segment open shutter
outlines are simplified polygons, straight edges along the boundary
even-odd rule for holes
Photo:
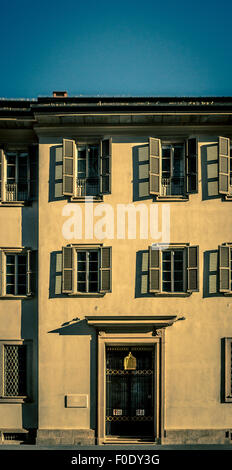
[[[100,148],[100,193],[103,194],[110,194],[111,192],[111,171],[112,149],[112,138],[108,138],[110,139],[105,139],[101,141]]]
[[[187,249],[187,291],[190,292],[194,292],[199,291],[199,246],[188,246]]]
[[[0,296],[4,295],[3,294],[3,252],[1,248],[0,250]]]
[[[66,195],[72,196],[74,194],[75,176],[75,140],[63,139],[63,194]]]
[[[149,172],[150,194],[158,195],[160,194],[161,166],[161,143],[160,139],[154,138],[149,138],[149,159],[150,167]]]
[[[73,293],[73,248],[71,247],[63,247],[62,250],[62,257],[63,261],[62,270],[62,292],[65,293]]]
[[[30,178],[29,182],[30,200],[34,200],[38,199],[38,145],[34,145],[29,147],[29,158]]]
[[[37,264],[37,251],[33,251],[29,250],[27,252],[27,295],[29,296],[36,293],[36,284]]]
[[[228,138],[223,137],[219,137],[219,193],[222,194],[229,194],[229,187],[230,167],[230,139]]]
[[[223,246],[219,246],[219,291],[222,292],[230,292],[231,290],[231,271],[230,267],[231,261],[231,250],[230,246],[226,246],[222,245]]]
[[[149,248],[149,291],[152,292],[160,292],[161,276],[161,269],[160,271],[161,263],[161,254],[160,249],[152,249],[152,245]]]
[[[186,160],[185,158],[186,166],[186,193],[188,194],[193,193],[197,193],[198,191],[198,142],[197,138],[189,138],[186,142]]]
[[[112,248],[110,247],[101,247],[100,250],[100,292],[111,292],[112,288]]]

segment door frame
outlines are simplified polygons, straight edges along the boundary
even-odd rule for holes
[[[98,339],[98,424],[97,441],[99,445],[103,444],[118,443],[123,443],[128,442],[141,444],[141,438],[135,438],[131,439],[106,436],[105,431],[106,399],[106,346],[123,346],[121,345],[129,346],[134,345],[143,346],[152,345],[154,349],[154,431],[152,442],[155,444],[160,443],[163,435],[164,421],[164,342],[165,328],[156,331],[154,337],[154,332],[144,333],[108,333],[103,331],[99,332]]]

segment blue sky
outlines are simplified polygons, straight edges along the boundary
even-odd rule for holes
[[[35,98],[39,96],[50,96],[53,90],[67,90],[70,96],[88,95],[157,96],[232,96],[232,31],[232,2],[223,0],[219,2],[199,0],[190,1],[174,0],[159,1],[153,0],[82,1],[76,0],[42,0],[38,1],[16,0],[11,2],[0,0],[0,97],[11,98]]]

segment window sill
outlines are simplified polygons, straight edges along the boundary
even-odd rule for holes
[[[154,296],[157,297],[189,297],[192,293],[192,292],[176,293],[166,293],[162,292],[160,293],[154,293]]]
[[[0,206],[5,207],[17,207],[30,206],[32,203],[31,199],[30,201],[2,201],[0,202]]]
[[[23,396],[21,397],[0,397],[0,404],[3,403],[10,404],[8,403],[22,404],[26,402],[30,402],[30,400],[27,396]]]
[[[0,299],[2,300],[7,299],[5,300],[16,299],[30,299],[34,296],[30,295],[11,295],[7,294],[9,295],[0,295]]]
[[[74,196],[70,198],[70,201],[73,202],[85,202],[89,200],[93,201],[94,202],[102,202],[103,200],[103,196],[83,196],[77,197],[79,196]]]
[[[68,296],[73,297],[77,297],[81,298],[86,297],[90,298],[97,297],[101,297],[105,296],[106,293],[101,293],[95,292],[97,293],[72,293],[68,294]]]
[[[228,201],[232,201],[232,195],[225,195],[224,200]]]
[[[176,201],[182,201],[184,202],[189,201],[189,197],[188,195],[186,196],[175,196],[169,195],[171,196],[157,196],[156,199],[158,201],[171,201],[175,202]]]

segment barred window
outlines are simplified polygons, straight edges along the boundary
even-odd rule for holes
[[[26,378],[26,345],[4,345],[4,349],[3,353],[4,357],[4,391],[3,395],[6,397],[22,397],[27,395]]]

